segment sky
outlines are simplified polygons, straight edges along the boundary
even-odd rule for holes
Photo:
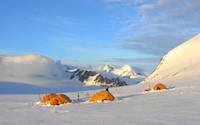
[[[158,64],[160,59],[166,52],[194,36],[200,32],[200,0],[0,0],[0,55],[13,55],[36,54],[43,55],[54,59],[55,60],[60,60],[64,63],[72,65],[87,66],[91,65],[96,66],[106,64],[110,64],[119,66],[125,64],[130,64],[144,69],[150,72]]]

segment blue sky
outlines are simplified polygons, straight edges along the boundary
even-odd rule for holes
[[[61,59],[63,62],[74,65],[91,65],[112,64],[116,65],[131,64],[145,69],[149,72],[157,64],[161,56],[169,50],[179,44],[198,33],[200,30],[200,10],[198,6],[200,4],[199,0],[181,0],[181,2],[178,0],[0,0],[0,54],[10,54],[14,55],[27,54],[38,54],[50,57],[56,60]]]

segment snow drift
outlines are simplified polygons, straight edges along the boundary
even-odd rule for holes
[[[60,62],[55,62],[52,60],[46,57],[38,55],[25,55],[21,56],[0,56],[0,81],[18,82],[34,84],[56,82],[60,81],[64,79],[64,68]]]
[[[162,58],[160,63],[153,73],[144,81],[151,84],[157,82],[162,82],[168,85],[169,86],[177,86],[192,85],[199,84],[200,80],[199,78],[200,74],[200,56],[199,52],[200,48],[200,34],[198,34],[198,35],[189,40],[170,51]]]

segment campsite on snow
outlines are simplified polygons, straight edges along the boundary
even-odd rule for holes
[[[83,124],[121,124],[158,125],[162,124],[169,125],[185,124],[198,125],[200,122],[199,117],[200,113],[200,102],[199,98],[200,94],[199,88],[200,88],[199,80],[200,70],[200,55],[198,54],[200,47],[200,33],[182,44],[171,50],[161,59],[160,63],[152,73],[148,75],[142,71],[129,66],[117,69],[107,65],[97,71],[93,71],[76,69],[76,67],[63,65],[59,62],[55,62],[49,58],[37,55],[17,56],[0,56],[0,67],[1,71],[0,80],[0,109],[1,113],[0,120],[0,124],[5,125],[9,125],[13,124],[17,125],[28,124],[32,125],[39,124],[45,124],[49,125],[60,124],[68,124],[72,125]],[[121,81],[135,81],[139,81],[131,85],[127,82],[123,85]],[[77,78],[70,79],[72,75]],[[77,75],[77,71],[82,72]],[[67,71],[63,70],[67,67]],[[88,81],[85,83],[80,81]],[[119,80],[116,82],[116,77]]]
[[[200,0],[0,0],[0,125],[200,125],[200,10]]]

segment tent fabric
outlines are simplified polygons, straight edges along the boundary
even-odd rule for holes
[[[89,102],[101,102],[108,101],[112,101],[116,98],[108,91],[104,90],[99,92],[98,92],[92,96],[91,97],[89,100]]]
[[[58,96],[54,93],[50,93],[50,94],[43,96],[41,100],[39,101],[43,104],[49,104],[50,103],[50,99],[51,101],[54,97]]]
[[[153,90],[164,90],[168,88],[164,85],[165,84],[160,83],[156,83],[155,85],[154,83]]]
[[[58,105],[65,104],[73,102],[72,101],[69,97],[63,94],[58,94],[53,93],[43,96],[43,98],[39,101],[43,104]]]

